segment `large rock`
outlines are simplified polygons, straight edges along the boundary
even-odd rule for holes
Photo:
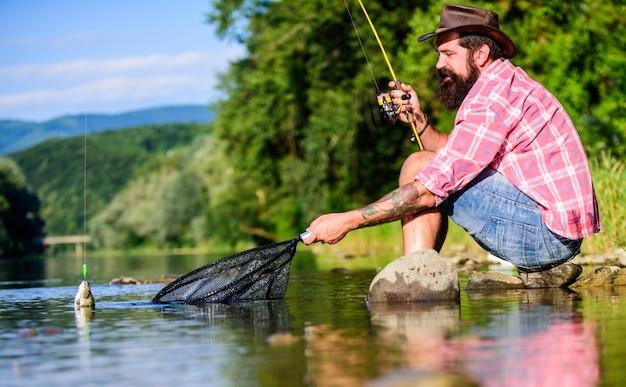
[[[446,262],[440,258],[436,251],[428,249],[403,256],[390,263],[377,274],[370,285],[368,296],[368,302],[404,302],[427,301],[458,300],[459,296],[458,276],[454,264]]]
[[[529,272],[517,271],[526,288],[561,288],[566,287],[574,282],[580,276],[582,269],[579,265],[571,263],[566,263],[547,270],[536,272]]]
[[[626,269],[621,269],[616,266],[606,266],[598,268],[594,271],[583,276],[569,287],[576,289],[584,288],[601,287],[622,286],[626,286]]]
[[[468,279],[467,290],[485,290],[492,289],[496,290],[509,289],[519,289],[524,288],[524,282],[518,277],[497,272],[473,272]]]

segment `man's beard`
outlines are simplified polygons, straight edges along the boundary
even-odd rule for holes
[[[468,67],[468,76],[465,78],[449,70],[445,69],[437,70],[440,78],[438,94],[441,101],[446,108],[451,109],[457,109],[461,104],[478,78],[480,74],[479,70],[471,59],[468,59],[467,65]]]

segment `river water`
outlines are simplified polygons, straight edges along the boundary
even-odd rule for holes
[[[90,278],[97,305],[96,311],[75,312],[72,301],[79,283],[80,260],[72,257],[45,257],[0,261],[0,386],[108,385],[325,386],[383,386],[457,382],[489,386],[566,386],[625,385],[626,377],[626,287],[580,293],[557,289],[486,292],[468,292],[462,288],[460,304],[365,305],[364,299],[375,270],[333,271],[318,269],[314,257],[296,255],[285,300],[234,305],[184,306],[163,306],[149,303],[163,284],[127,285],[107,285],[110,279],[124,273],[143,279],[156,279],[163,274],[179,275],[210,261],[211,257],[166,256],[90,258]]]

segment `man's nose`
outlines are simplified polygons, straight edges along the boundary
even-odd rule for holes
[[[436,65],[436,69],[439,70],[443,69],[446,65],[446,64],[444,60],[442,55],[439,55]]]

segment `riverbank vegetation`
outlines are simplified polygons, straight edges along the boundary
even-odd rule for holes
[[[0,157],[0,256],[15,256],[42,252],[43,248],[42,240],[44,223],[39,212],[39,200],[27,185],[26,178],[17,164],[8,158]]]
[[[151,170],[151,161],[175,147],[188,144],[200,135],[209,133],[208,125],[182,124],[135,127],[129,130],[110,131],[87,135],[87,185],[88,219],[92,218],[106,206],[126,184]],[[51,235],[83,234],[83,229],[84,137],[75,137],[50,139],[26,150],[14,153],[8,156],[18,163],[41,201],[41,211],[46,223],[46,234]]]

